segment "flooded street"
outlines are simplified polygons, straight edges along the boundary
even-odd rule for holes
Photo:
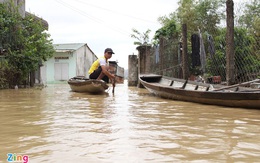
[[[71,92],[68,84],[47,85],[43,90],[35,89],[0,90],[0,162],[8,162],[7,154],[28,156],[30,162],[36,163],[45,162],[59,163],[64,162],[75,162],[79,163],[92,162],[188,162],[260,162],[260,110],[251,110],[204,105],[158,98],[151,95],[147,90],[134,87],[127,87],[127,84],[117,84],[114,96],[111,89],[105,95],[93,95]]]

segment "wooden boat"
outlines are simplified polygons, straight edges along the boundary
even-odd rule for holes
[[[84,77],[78,76],[80,77],[75,77],[68,80],[68,84],[69,84],[72,91],[77,92],[85,92],[89,93],[96,94],[104,93],[106,89],[108,89],[109,86],[102,80],[88,79]]]
[[[160,75],[140,75],[139,79],[142,85],[148,90],[152,93],[160,97],[172,99],[177,100],[193,102],[204,104],[218,105],[232,107],[240,107],[245,108],[260,109],[260,89],[255,89],[243,87],[239,85],[229,86],[224,87],[224,86],[208,84],[204,83],[174,78],[165,77]],[[248,82],[247,85],[252,82]],[[259,79],[255,81],[260,81]]]

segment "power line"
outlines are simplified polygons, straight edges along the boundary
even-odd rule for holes
[[[105,8],[91,4],[81,0],[74,0],[77,1],[86,5],[94,7],[99,9],[108,11],[114,14],[118,14],[124,16],[134,19],[150,23],[155,24],[156,24],[158,23],[150,20],[148,20],[144,19],[130,15],[116,11],[106,8]]]
[[[59,0],[55,0],[55,1],[64,6],[84,16],[85,17],[89,18],[90,19],[95,22],[102,24],[103,24],[109,28],[124,35],[130,36],[130,34],[129,33],[124,31],[124,30],[118,28],[111,25],[107,25],[107,23],[106,23],[102,20],[90,15],[91,14],[87,14],[83,11],[76,8],[69,4],[64,2],[65,1]]]

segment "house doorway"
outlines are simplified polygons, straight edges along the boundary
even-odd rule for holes
[[[68,80],[69,78],[69,73],[68,75],[69,71],[69,64],[67,63],[55,63],[54,67],[55,71],[54,78],[56,81],[61,81]]]

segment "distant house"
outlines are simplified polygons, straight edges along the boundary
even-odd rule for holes
[[[117,83],[124,83],[124,68],[123,68],[119,66],[118,65],[116,61],[109,61],[109,69],[110,73],[114,74],[116,75],[116,79]]]
[[[77,76],[84,76],[88,78],[89,77],[88,72],[89,69],[92,64],[97,58],[96,56],[86,43],[75,43],[71,44],[55,44],[53,45],[56,52],[55,53],[52,58],[45,62],[41,68],[39,73],[41,77],[40,77],[39,81],[44,84],[53,83],[57,83],[61,81],[66,81],[70,78]]]

